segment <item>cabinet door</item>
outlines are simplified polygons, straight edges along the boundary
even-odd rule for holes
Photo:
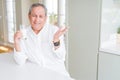
[[[99,56],[98,70],[98,80],[120,80],[120,56],[119,55],[109,54],[101,52],[100,51]]]

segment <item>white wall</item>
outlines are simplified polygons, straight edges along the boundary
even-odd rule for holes
[[[70,27],[68,36],[69,42],[69,46],[68,53],[69,57],[68,63],[69,61],[69,71],[72,77],[76,78],[78,80],[96,80],[97,78],[97,58],[99,42],[99,30],[100,18],[99,20],[100,14],[100,0],[68,0],[68,23]]]

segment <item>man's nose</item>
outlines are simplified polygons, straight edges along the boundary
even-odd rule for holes
[[[35,21],[38,22],[40,22],[40,18],[38,17],[36,17]]]

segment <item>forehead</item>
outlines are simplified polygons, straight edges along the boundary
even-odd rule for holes
[[[45,9],[41,6],[36,6],[38,7],[33,7],[31,11],[31,14],[45,14]]]

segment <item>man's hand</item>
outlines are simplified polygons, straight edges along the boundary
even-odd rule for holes
[[[54,42],[58,42],[59,41],[59,37],[64,34],[67,30],[67,27],[62,27],[58,29],[58,30],[54,35],[53,43]]]
[[[21,31],[17,31],[14,36],[14,44],[16,51],[20,51],[21,50],[20,47],[19,42],[20,44],[20,40],[22,37],[22,32]]]
[[[19,42],[22,37],[22,32],[21,31],[17,31],[14,35],[14,41],[15,43],[19,43]]]

